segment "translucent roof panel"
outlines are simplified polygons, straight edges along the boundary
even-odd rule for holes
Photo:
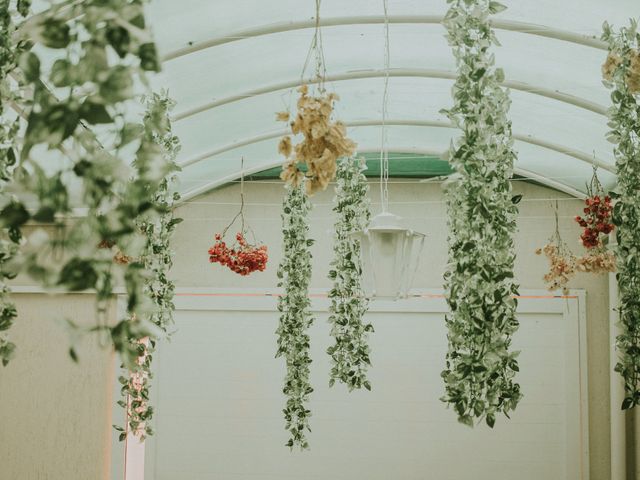
[[[241,157],[251,172],[281,164],[276,145],[287,125],[275,122],[275,112],[295,108],[296,90],[313,72],[303,72],[315,26],[315,0],[153,0],[147,7],[148,20],[153,29],[163,61],[163,72],[152,79],[154,88],[166,88],[177,102],[173,126],[183,145],[178,161],[184,168],[180,175],[180,191],[190,197],[238,177]],[[584,191],[594,163],[602,167],[606,184],[616,183],[612,146],[605,140],[609,94],[601,82],[600,67],[606,55],[606,46],[598,39],[603,21],[619,25],[640,14],[637,0],[564,0],[541,0],[534,2],[503,0],[508,9],[492,19],[502,46],[494,48],[497,66],[503,68],[512,100],[511,116],[518,155],[518,173],[576,195]],[[389,149],[399,152],[441,156],[459,133],[438,111],[451,105],[451,87],[456,78],[455,63],[441,23],[449,4],[444,0],[388,0],[390,43],[390,70],[388,120]],[[376,152],[380,149],[382,99],[384,82],[384,21],[382,0],[322,0],[320,15],[328,90],[339,94],[335,115],[348,126],[350,136],[359,144],[359,152]]]
[[[247,168],[255,171],[281,163],[276,146],[287,125],[275,123],[274,113],[295,106],[296,88],[304,80],[303,69],[315,26],[315,0],[189,0],[181,2],[157,0],[150,4],[149,14],[164,61],[164,71],[154,82],[168,89],[178,102],[173,123],[184,144],[179,160],[185,167],[181,175],[181,190],[191,196],[221,183],[239,173],[239,158],[244,157]],[[640,12],[635,0],[604,2],[597,0],[544,0],[536,2],[505,2],[509,8],[493,20],[502,46],[495,49],[497,65],[504,69],[512,100],[511,116],[518,155],[517,168],[537,181],[546,178],[548,185],[578,194],[591,176],[592,162],[602,167],[605,183],[616,183],[612,146],[606,142],[608,93],[601,83],[600,67],[606,55],[606,46],[598,40],[603,20],[619,25]],[[451,105],[450,89],[455,78],[455,63],[440,23],[448,7],[444,0],[389,0],[391,70],[389,90],[389,148],[396,152],[442,154],[458,133],[438,111]],[[322,0],[320,16],[328,88],[342,97],[336,108],[336,117],[344,121],[361,152],[374,152],[380,148],[381,101],[383,92],[384,32],[383,3],[369,0]]]

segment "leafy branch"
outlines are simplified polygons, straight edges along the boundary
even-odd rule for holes
[[[20,232],[29,221],[47,225],[25,237],[19,252],[11,263],[12,268],[27,274],[42,287],[58,291],[93,290],[97,300],[97,325],[93,330],[107,333],[126,366],[135,368],[139,348],[130,341],[152,336],[156,328],[144,315],[153,305],[143,290],[151,274],[140,261],[115,265],[110,252],[99,246],[108,243],[135,258],[139,258],[147,242],[137,225],[144,216],[163,213],[153,199],[167,173],[173,168],[154,143],[145,138],[143,127],[127,120],[127,110],[134,96],[137,79],[145,79],[145,72],[160,70],[155,48],[146,31],[142,0],[89,0],[53,5],[49,10],[29,18],[18,27],[15,36],[26,50],[34,41],[55,56],[51,69],[44,72],[37,48],[23,51],[17,60],[16,76],[21,87],[32,91],[32,100],[19,103],[27,118],[26,128],[19,133],[24,138],[10,185],[17,195],[0,208],[0,226],[13,232]],[[127,318],[112,326],[106,324],[106,312],[116,283],[124,283],[127,294]],[[75,206],[87,207],[87,215],[77,219],[74,213]],[[60,151],[64,159],[52,162],[50,152]],[[99,126],[100,136],[89,130],[88,126]],[[133,166],[128,159],[133,157],[137,158]]]
[[[20,124],[19,117],[12,119],[5,109],[7,105],[19,103],[22,99],[21,89],[13,84],[8,77],[17,69],[17,59],[25,47],[24,43],[15,44],[12,39],[16,29],[14,20],[27,15],[31,2],[20,0],[13,2],[6,0],[0,0],[0,93],[1,97],[0,106],[0,203],[4,204],[12,202],[13,198],[6,190],[7,185],[13,177],[13,170],[16,163],[18,146],[17,139]],[[17,309],[11,298],[11,290],[6,281],[15,277],[15,271],[10,265],[18,250],[21,238],[21,234],[18,230],[10,228],[2,228],[0,234],[0,361],[5,367],[15,355],[16,345],[10,341],[8,333],[17,316]],[[15,7],[15,14],[10,10]]]
[[[498,43],[489,21],[489,16],[507,8],[497,2],[485,0],[447,0],[451,5],[444,22],[458,67],[458,77],[453,89],[454,107],[443,112],[463,132],[450,151],[450,162],[456,173],[446,192],[449,232],[449,264],[444,278],[450,312],[446,317],[449,347],[446,359],[446,368],[442,373],[445,385],[445,394],[442,400],[453,407],[462,423],[473,426],[475,418],[484,419],[490,427],[494,427],[497,412],[507,414],[515,409],[522,396],[514,377],[518,370],[517,353],[510,351],[511,337],[518,327],[516,312],[518,288],[512,277],[515,257],[512,237],[516,229],[517,202],[520,198],[511,196],[511,183],[515,154],[512,148],[511,124],[507,116],[510,104],[508,93],[501,85],[504,75],[501,69],[495,69],[490,47]]]

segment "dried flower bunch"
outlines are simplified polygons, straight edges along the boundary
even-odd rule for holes
[[[629,61],[624,80],[630,93],[640,93],[640,52],[636,49],[630,49],[624,58],[617,53],[613,52],[609,52],[606,60],[602,67],[602,73],[605,80],[612,81],[615,73],[618,68],[625,60]]]
[[[294,146],[290,135],[282,137],[278,148],[279,152],[287,158],[281,176],[282,180],[294,186],[298,186],[305,175],[299,168],[300,164],[306,164],[306,190],[309,195],[326,189],[329,183],[335,178],[338,157],[352,157],[357,145],[347,137],[345,124],[331,119],[334,103],[339,98],[335,93],[324,94],[320,96],[310,96],[308,86],[304,85],[297,90],[301,93],[297,103],[297,116],[290,124],[293,135],[302,134],[304,138],[301,142]],[[277,114],[277,121],[289,121],[289,112],[281,112]]]
[[[589,196],[585,201],[584,216],[576,216],[575,220],[584,229],[579,240],[588,252],[576,260],[576,269],[581,272],[598,274],[616,271],[616,264],[615,255],[608,248],[608,235],[615,229],[612,219],[613,206],[611,197],[605,194],[604,190],[598,179],[595,171],[588,190]]]
[[[245,236],[242,232],[238,232],[235,237],[237,244],[231,247],[227,246],[223,238],[223,234],[219,233],[215,234],[215,244],[208,250],[210,263],[219,263],[240,275],[245,276],[257,271],[265,271],[268,259],[267,249],[267,245],[253,245],[247,242]]]
[[[614,226],[611,222],[612,209],[611,198],[609,195],[602,196],[598,194],[589,197],[585,200],[584,217],[578,216],[575,217],[576,222],[584,229],[581,235],[580,240],[583,245],[586,249],[599,249],[604,247],[606,243],[606,236],[613,231]]]
[[[545,246],[536,250],[536,254],[540,255],[544,253],[550,264],[549,272],[543,277],[549,291],[562,290],[564,294],[568,294],[568,283],[575,274],[577,266],[577,262],[576,258],[562,239],[556,233]]]

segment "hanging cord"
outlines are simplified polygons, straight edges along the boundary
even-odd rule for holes
[[[304,77],[311,61],[311,57],[314,56],[315,62],[315,77],[317,81],[317,87],[319,92],[324,94],[325,90],[325,86],[326,70],[324,54],[322,35],[320,24],[320,18],[321,0],[315,0],[316,7],[315,18],[315,29],[314,34],[302,71],[300,78],[300,84],[304,84]]]
[[[388,90],[390,70],[390,53],[389,30],[388,0],[383,0],[384,16],[384,34],[385,38],[384,61],[384,67],[385,71],[382,105],[381,139],[380,164],[380,192],[382,211],[384,213],[388,212],[389,194],[388,188],[389,172],[389,160],[387,148],[387,128],[386,123],[388,111]]]
[[[599,180],[597,173],[598,167],[594,162],[593,168],[593,172],[592,177],[589,184],[587,184],[587,193],[589,197],[592,197],[604,193],[604,188]],[[594,152],[594,160],[595,158],[595,150]]]
[[[239,217],[241,220],[241,228],[240,232],[244,235],[245,231],[245,225],[244,208],[245,204],[244,195],[244,156],[241,159],[241,165],[240,188],[240,208],[239,212],[235,215],[231,222],[226,226],[222,233],[222,237],[224,237],[229,229],[236,221]],[[251,229],[253,235],[255,240],[255,235]]]

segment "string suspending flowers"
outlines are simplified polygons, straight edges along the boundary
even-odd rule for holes
[[[258,242],[252,229],[246,225],[244,214],[244,175],[242,172],[241,177],[241,205],[240,210],[232,220],[224,229],[221,233],[216,233],[214,237],[214,245],[208,249],[209,263],[217,263],[228,268],[232,271],[242,276],[246,276],[257,271],[265,271],[268,260],[268,250],[267,246]],[[237,232],[234,238],[234,242],[229,245],[225,239],[227,232],[234,224],[240,218],[240,231]],[[250,234],[253,238],[253,242],[250,243],[247,238]]]

